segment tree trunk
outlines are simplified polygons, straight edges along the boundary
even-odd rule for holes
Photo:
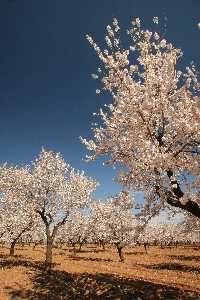
[[[18,240],[19,240],[23,233],[24,233],[30,230],[32,223],[30,223],[27,225],[28,226],[24,228],[12,242],[11,244],[10,251],[10,255],[14,255],[14,252],[15,246]]]
[[[53,243],[59,227],[65,224],[66,220],[67,220],[68,214],[66,214],[64,218],[54,226],[52,231],[51,233],[50,226],[51,225],[53,220],[52,216],[48,214],[48,218],[47,217],[45,210],[45,206],[42,210],[36,210],[36,211],[41,217],[46,227],[46,236],[47,240],[46,247],[46,254],[45,265],[45,269],[46,271],[50,271],[52,266],[52,253]],[[49,217],[50,220],[48,220]]]
[[[147,255],[147,244],[145,242],[144,245],[145,252]]]
[[[82,247],[83,243],[79,243],[79,247],[78,252],[80,252]]]
[[[76,257],[76,245],[77,244],[73,243],[73,253]]]
[[[116,245],[119,257],[121,262],[124,262],[124,258],[123,251],[122,252],[123,247],[118,245],[119,244]]]
[[[102,240],[100,243],[100,247],[101,245],[102,247],[105,252],[105,244]]]
[[[45,265],[45,269],[46,271],[50,271],[52,266],[52,253],[53,243],[53,239],[50,235],[48,236],[47,237],[46,253]]]
[[[14,241],[12,241],[10,248],[10,256],[14,256],[15,247],[17,240],[16,238]]]
[[[39,244],[40,246],[40,241],[36,242],[34,242],[32,248],[33,246],[33,251]]]

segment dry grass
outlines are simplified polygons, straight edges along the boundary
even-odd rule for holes
[[[147,255],[142,247],[134,247],[125,249],[125,254],[126,262],[120,263],[115,249],[107,246],[105,252],[97,246],[91,245],[83,247],[82,252],[73,255],[72,249],[65,247],[62,249],[54,249],[54,267],[50,274],[45,273],[43,269],[44,253],[44,248],[38,245],[33,251],[32,247],[17,247],[15,257],[8,256],[9,251],[8,247],[0,248],[0,300],[19,300],[23,299],[42,300],[87,299],[114,299],[118,300],[125,299],[149,300],[164,299],[170,300],[177,299],[200,299],[200,249],[194,249],[190,247],[181,247],[169,249],[160,249],[160,247],[150,247]]]

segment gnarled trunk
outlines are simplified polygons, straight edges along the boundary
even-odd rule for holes
[[[125,258],[124,257],[122,249],[123,251],[123,247],[121,246],[117,243],[116,245],[115,243],[118,253],[119,257],[121,262],[124,262]]]
[[[147,255],[147,243],[144,243],[145,254],[146,253]]]
[[[103,249],[105,252],[105,243],[102,241],[100,241],[100,245]]]
[[[79,243],[78,253],[79,251],[80,253],[83,243]]]
[[[52,266],[52,255],[53,243],[59,227],[65,224],[66,220],[67,220],[68,214],[59,222],[53,228],[51,233],[51,231],[50,227],[53,221],[53,217],[49,214],[46,215],[45,208],[45,207],[41,210],[36,210],[36,211],[41,217],[45,225],[46,229],[46,236],[47,240],[46,247],[45,269],[46,271],[50,271]]]
[[[51,271],[52,263],[52,255],[53,243],[53,239],[50,235],[48,236],[47,237],[46,253],[45,264],[45,270],[49,271],[50,269]]]
[[[18,240],[19,240],[23,233],[28,232],[26,231],[30,230],[31,226],[31,222],[29,225],[28,223],[28,226],[23,229],[18,235],[11,243],[10,251],[10,255],[12,256],[14,255],[15,247],[16,244]]]
[[[16,246],[17,239],[13,240],[13,242],[11,243],[10,250],[10,256],[14,256],[15,248],[15,244]]]
[[[47,239],[46,250],[45,267],[46,272],[47,271],[50,271],[52,266],[52,254],[53,244],[58,228],[58,226],[55,226],[53,229],[52,234],[50,230],[50,225],[48,224],[46,224],[46,235]]]

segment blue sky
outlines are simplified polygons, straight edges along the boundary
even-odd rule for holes
[[[126,29],[133,17],[140,17],[144,22],[145,26],[149,28],[153,16],[158,16],[167,23],[166,38],[184,51],[184,58],[181,65],[185,67],[188,62],[193,61],[199,66],[200,56],[200,32],[197,28],[197,24],[200,20],[200,0],[178,0],[174,1],[150,0],[86,0],[82,1],[54,0],[1,0],[0,5],[0,133],[1,140],[0,155],[1,164],[6,161],[15,164],[31,161],[39,152],[42,146],[49,148],[61,153],[64,157],[73,167],[85,170],[86,174],[97,179],[101,184],[96,193],[96,197],[103,197],[109,193],[114,193],[120,190],[120,186],[113,183],[112,179],[117,172],[111,168],[102,166],[102,159],[92,163],[86,164],[82,159],[88,153],[79,140],[79,136],[91,137],[91,123],[96,121],[92,114],[97,111],[103,104],[109,102],[109,97],[105,95],[98,97],[94,94],[98,84],[90,78],[90,74],[96,71],[98,60],[94,52],[88,44],[84,37],[85,33],[91,33],[97,41],[103,42],[106,26],[111,22],[113,17],[118,17],[122,28]]]

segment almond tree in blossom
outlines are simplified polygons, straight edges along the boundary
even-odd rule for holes
[[[23,204],[18,202],[17,207],[16,205],[13,207],[9,206],[3,219],[4,233],[4,234],[1,239],[7,243],[10,243],[10,255],[14,255],[16,245],[25,234],[32,229],[33,226],[37,226],[37,221],[36,223],[37,215],[28,207],[23,206],[21,205]]]
[[[128,192],[124,191],[115,196],[108,198],[106,202],[99,202],[93,203],[92,210],[91,215],[92,213],[92,218],[97,220],[96,223],[96,228],[95,226],[97,236],[98,236],[98,232],[103,233],[105,230],[104,237],[108,242],[114,245],[117,249],[120,261],[124,261],[123,249],[126,245],[135,244],[135,235],[137,231],[138,225],[138,221],[133,214],[131,210],[133,207],[133,202]]]
[[[172,206],[185,210],[200,218],[200,198],[196,195],[185,192],[184,183],[184,175],[191,175],[199,176],[200,132],[200,99],[199,94],[200,90],[195,67],[192,63],[184,71],[179,70],[178,63],[183,54],[181,50],[175,47],[158,33],[143,29],[139,17],[132,21],[131,28],[127,30],[129,45],[122,46],[119,34],[120,29],[118,21],[114,19],[112,25],[107,27],[107,34],[105,38],[107,45],[107,50],[102,50],[90,36],[86,36],[89,42],[93,47],[99,57],[101,64],[96,74],[92,75],[94,79],[99,79],[103,87],[96,92],[108,91],[113,101],[98,113],[101,119],[101,125],[94,125],[93,132],[95,137],[91,140],[82,139],[82,141],[92,153],[88,158],[93,160],[105,154],[108,158],[107,163],[112,165],[119,164],[124,168],[125,174],[117,177],[119,181],[145,193],[146,203],[143,210],[161,206],[166,202]],[[159,20],[155,16],[153,20],[156,26]]]
[[[196,218],[192,215],[186,212],[184,214],[184,219],[181,225],[182,225],[183,231],[185,235],[185,242],[188,241],[192,243],[200,243],[200,220]]]
[[[86,206],[90,200],[91,194],[96,188],[97,184],[94,180],[85,176],[83,172],[76,171],[66,163],[59,153],[54,153],[56,152],[43,150],[33,164],[32,177],[32,183],[29,191],[30,195],[30,199],[34,204],[35,210],[40,216],[45,226],[46,237],[47,241],[46,256],[46,262],[45,260],[46,269],[50,269],[52,262],[52,249],[54,240],[60,227],[65,224],[71,212],[78,209]]]
[[[67,220],[70,213],[77,209],[85,207],[90,200],[91,193],[96,189],[97,183],[93,180],[85,176],[83,172],[76,171],[66,163],[59,153],[56,153],[52,151],[46,151],[43,149],[39,155],[29,168],[13,168],[3,167],[4,176],[0,179],[0,185],[4,200],[3,204],[10,214],[12,211],[9,206],[11,205],[16,208],[16,219],[13,217],[13,226],[20,227],[19,224],[24,223],[26,227],[29,223],[27,215],[31,217],[31,225],[33,220],[36,221],[35,214],[39,216],[44,225],[46,237],[46,252],[45,269],[50,270],[52,263],[52,249],[54,240],[58,230]],[[18,216],[17,214],[18,210],[23,201],[21,212]]]
[[[82,245],[87,242],[90,235],[92,229],[90,215],[82,213],[79,211],[75,211],[77,212],[71,214],[68,219],[64,226],[59,230],[58,236],[56,241],[62,243],[70,243],[74,248],[74,252],[76,252],[76,244],[79,245],[78,251],[81,251]]]
[[[6,229],[4,223],[4,212],[1,208],[0,212],[1,216],[0,214],[0,242],[2,242],[2,239],[6,233]]]
[[[15,245],[26,232],[29,231],[38,225],[39,220],[32,204],[28,201],[26,189],[30,181],[30,176],[29,172],[28,167],[13,167],[5,165],[2,167],[3,173],[0,178],[0,187],[2,192],[1,194],[0,201],[2,206],[1,223],[2,240],[10,243],[10,255],[14,255]]]
[[[89,239],[91,243],[93,243],[97,244],[101,246],[102,246],[103,250],[105,250],[105,247],[106,243],[109,243],[109,235],[104,217],[104,214],[101,212],[103,208],[104,210],[105,205],[106,204],[101,201],[97,201],[97,200],[90,204],[90,215],[91,225],[92,223]]]

